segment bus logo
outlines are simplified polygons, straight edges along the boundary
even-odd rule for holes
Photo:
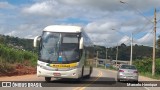
[[[55,68],[55,71],[58,71],[58,68]]]
[[[11,87],[11,82],[2,82],[2,87]]]

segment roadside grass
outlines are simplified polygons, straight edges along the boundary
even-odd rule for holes
[[[156,69],[155,70],[155,74],[156,75],[152,76],[152,58],[145,58],[141,60],[138,60],[138,59],[133,62],[133,63],[137,68],[139,72],[140,75],[148,77],[154,79],[160,79],[160,58],[156,58],[155,62],[156,60],[155,65]]]
[[[7,75],[5,76],[19,75],[28,74],[33,72],[33,74],[36,68],[38,55],[37,54],[30,51],[26,51],[12,48],[13,47],[8,47],[7,45],[1,44],[0,45],[0,76],[4,76]],[[23,69],[23,71],[20,71],[20,69]]]
[[[13,47],[9,47],[6,45],[0,44],[0,62],[1,64],[10,63],[10,64],[19,63],[25,64],[26,60],[27,61],[29,66],[36,66],[37,58],[38,58],[37,54],[34,53],[30,51],[26,51],[12,48]]]
[[[10,71],[14,71],[15,69],[11,64],[7,63],[0,63],[0,74],[4,74],[10,72]]]
[[[148,72],[140,72],[139,74],[142,76],[148,77],[154,79],[158,79],[159,80],[160,79],[160,75],[156,74],[153,76],[152,77],[152,73]]]

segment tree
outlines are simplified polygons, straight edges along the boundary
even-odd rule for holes
[[[156,55],[159,59],[160,57],[160,35],[158,36],[157,45],[158,49],[156,53]]]
[[[121,45],[122,48],[126,48],[126,46],[123,42]]]

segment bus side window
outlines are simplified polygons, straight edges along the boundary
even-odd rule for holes
[[[83,49],[80,49],[80,54],[79,52],[81,58],[83,55]]]
[[[85,50],[85,58],[87,58],[87,50]]]

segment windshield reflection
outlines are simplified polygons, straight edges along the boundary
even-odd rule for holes
[[[79,45],[78,41],[79,43],[80,34],[74,33],[75,34],[71,33],[57,33],[47,32],[43,32],[41,43],[40,53],[39,57],[41,61],[42,60],[48,62],[71,62],[79,60]]]

